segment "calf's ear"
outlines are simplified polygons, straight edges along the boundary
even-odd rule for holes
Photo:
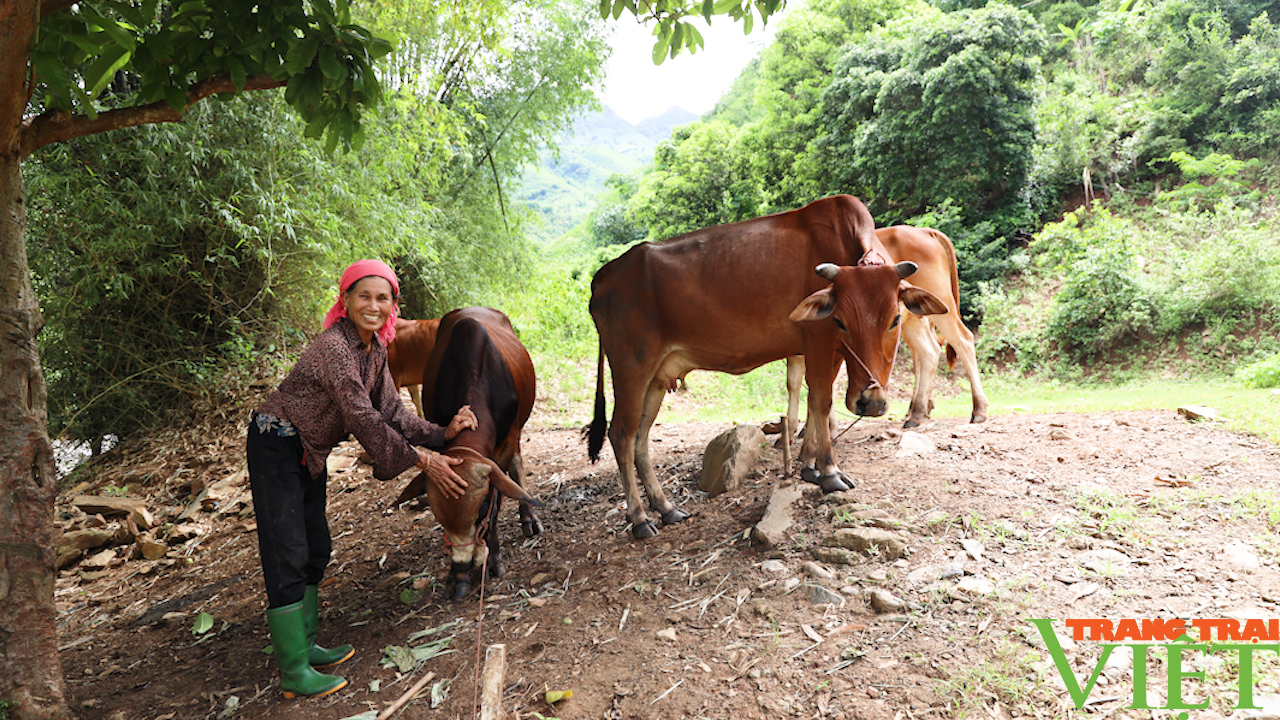
[[[821,320],[830,316],[834,311],[836,304],[836,298],[831,288],[825,288],[812,294],[800,302],[790,314],[789,319],[794,322]]]
[[[944,314],[948,312],[948,308],[936,297],[927,291],[912,285],[904,280],[899,283],[899,298],[909,311],[920,316],[936,314]]]
[[[520,485],[516,483],[500,470],[495,463],[489,471],[489,479],[491,486],[497,488],[503,495],[537,507],[544,507],[543,503],[528,494]]]

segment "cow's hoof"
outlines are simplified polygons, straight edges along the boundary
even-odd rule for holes
[[[690,517],[690,514],[682,510],[677,507],[673,507],[670,511],[662,515],[662,520],[664,525],[670,525],[682,522]]]
[[[906,429],[914,428],[920,426],[920,422],[912,418],[908,418],[903,424],[903,428]]]
[[[454,601],[458,601],[464,599],[469,593],[471,589],[471,584],[469,580],[458,579],[452,586],[448,596]]]
[[[488,566],[487,572],[489,577],[496,578],[501,578],[506,574],[506,570],[505,566],[500,559],[491,556],[487,564]]]
[[[982,423],[987,419],[987,415],[983,412],[976,412],[971,415],[970,423]]]
[[[521,518],[520,522],[522,535],[527,538],[533,537],[539,535],[543,532],[543,527],[539,518],[533,514],[529,516]]]
[[[843,473],[838,471],[832,474],[819,476],[818,471],[814,468],[802,468],[801,473],[802,480],[818,485],[825,494],[845,490],[852,490],[854,486],[853,482]]]
[[[651,519],[646,519],[640,522],[633,523],[631,531],[634,539],[645,539],[653,537],[658,534],[658,529],[655,523]]]

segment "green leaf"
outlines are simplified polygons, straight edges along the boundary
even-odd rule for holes
[[[389,645],[384,648],[384,656],[382,660],[383,667],[388,667],[393,665],[402,673],[408,672],[416,666],[417,662],[414,658],[410,649],[405,646]]]
[[[172,109],[180,111],[187,107],[188,99],[185,90],[173,85],[171,85],[165,88],[165,98]]]
[[[110,38],[113,42],[125,48],[130,52],[135,50],[137,42],[136,30],[129,26],[119,24],[116,20],[104,16],[82,2],[78,7],[85,18],[93,25],[100,27]]]
[[[213,617],[205,611],[201,611],[197,616],[193,625],[193,634],[198,635],[208,632],[213,626]]]
[[[326,47],[318,52],[319,63],[322,71],[326,78],[339,81],[345,80],[348,74],[348,69],[337,56],[331,48]]]
[[[701,13],[708,24],[710,24],[715,5],[715,0],[704,0],[702,7]]]
[[[85,85],[90,88],[87,93],[92,98],[98,97],[107,84],[114,78],[116,72],[130,61],[132,55],[122,46],[115,46],[106,49],[103,54],[91,63],[84,73]]]
[[[294,44],[287,52],[285,65],[290,75],[299,75],[311,66],[319,45],[319,37],[314,35],[302,39]]]
[[[661,65],[666,58],[667,52],[670,45],[670,30],[658,36],[652,51],[652,60],[655,65]]]
[[[247,80],[247,73],[243,64],[239,58],[233,55],[227,58],[227,66],[229,74],[235,87],[239,90],[243,90]]]
[[[598,8],[601,19],[609,19],[613,5],[612,0],[600,0]]]

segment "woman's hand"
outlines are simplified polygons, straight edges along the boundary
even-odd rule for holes
[[[415,448],[419,456],[417,467],[425,471],[433,484],[449,499],[455,499],[463,495],[468,483],[454,471],[453,467],[462,463],[463,459],[423,450],[419,448]]]
[[[463,429],[474,429],[479,425],[476,417],[469,405],[464,405],[459,410],[447,427],[445,431],[445,439],[450,440],[457,436]]]

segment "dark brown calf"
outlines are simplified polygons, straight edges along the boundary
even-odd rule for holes
[[[454,468],[469,484],[463,497],[449,500],[422,472],[404,490],[396,504],[426,492],[435,517],[443,525],[452,560],[448,583],[453,599],[463,598],[471,589],[471,571],[483,562],[491,575],[500,576],[505,572],[500,557],[496,523],[502,495],[520,500],[521,528],[526,537],[540,533],[543,526],[529,505],[541,505],[521,488],[522,463],[519,444],[522,429],[531,414],[537,384],[531,360],[504,313],[488,308],[465,308],[449,312],[440,321],[436,342],[421,377],[423,404],[429,420],[445,424],[465,405],[470,405],[477,419],[477,428],[464,430],[449,442],[443,452],[464,461]]]

